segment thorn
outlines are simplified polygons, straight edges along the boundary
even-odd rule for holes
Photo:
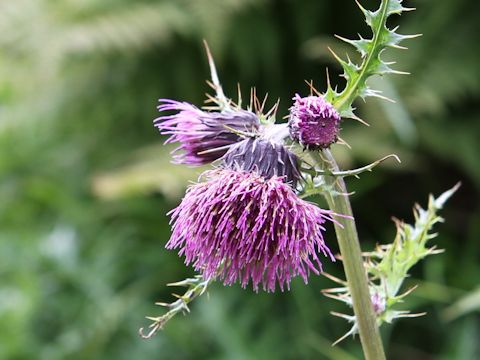
[[[326,71],[326,75],[327,85],[327,89],[331,89],[331,83],[330,81],[329,70],[327,66]]]
[[[259,104],[258,98],[256,92],[256,87],[253,87],[253,101],[255,112],[257,112],[258,106],[258,102]]]
[[[210,80],[206,80],[207,85],[214,89],[215,89],[215,86]]]
[[[278,98],[276,102],[272,107],[265,115],[267,117],[269,117],[276,113],[276,112],[278,109],[278,107],[280,102],[280,98]],[[289,116],[288,114],[287,117]]]
[[[339,294],[344,296],[348,296],[348,289],[345,285],[345,287],[341,287],[325,289],[320,290],[321,293],[325,295],[328,294]]]
[[[333,293],[328,292],[327,289],[321,291],[323,296],[339,301],[344,302],[345,299],[340,296],[341,295],[336,295]]]
[[[412,73],[403,71],[395,70],[391,69],[391,73],[399,75],[412,75],[410,74]]]
[[[366,13],[367,10],[362,6],[358,0],[355,0],[355,1],[357,5],[363,13]]]
[[[345,339],[349,336],[354,334],[355,332],[355,327],[351,327],[353,328],[345,334],[334,342],[332,345],[332,347],[337,345],[339,343]]]
[[[338,144],[343,145],[344,145],[349,149],[351,150],[352,148],[343,138],[339,137],[338,138]]]
[[[351,60],[348,53],[346,53],[347,60],[348,64],[353,64],[351,61]]]
[[[402,298],[408,295],[414,291],[418,288],[418,284],[413,286],[402,294],[398,296],[398,298]]]
[[[205,93],[205,96],[208,98],[203,102],[208,104],[209,103],[215,102],[216,100],[213,96],[207,93]]]
[[[428,313],[427,312],[417,313],[411,313],[405,312],[407,313],[398,314],[397,318],[412,318],[424,316]]]
[[[239,130],[224,124],[223,127],[230,131],[231,132],[240,136],[247,137],[254,137],[255,135],[254,133],[250,133],[246,131]],[[224,148],[228,148],[227,149],[231,147],[230,143],[229,145],[226,145],[210,149],[205,150],[198,153],[199,154],[206,154],[212,151],[217,151]]]
[[[250,88],[250,103],[249,107],[251,111],[253,108],[253,102],[254,92],[254,88],[252,88],[254,87]]]
[[[304,80],[305,82],[309,87],[311,92],[310,94],[312,95],[312,91],[318,96],[320,97],[323,96],[314,86],[313,84],[313,80],[310,80],[310,82],[306,80]],[[327,70],[327,79],[328,77],[328,68]],[[329,82],[329,80],[326,81]]]
[[[350,298],[345,294],[339,295],[335,295],[331,293],[325,292],[321,293],[326,297],[342,302],[350,306],[351,304],[352,303]]]
[[[412,39],[417,38],[423,36],[423,34],[415,34],[411,35],[403,35],[401,36],[405,39]]]
[[[345,42],[349,44],[352,44],[352,40],[347,38],[345,38],[339,35],[335,34],[334,33],[334,37],[338,38],[340,40]]]
[[[144,328],[143,327],[139,329],[139,335],[144,339],[150,339],[160,328],[160,324],[153,324],[148,327],[151,328],[146,335],[144,332]]]
[[[457,182],[454,187],[453,187],[442,194],[434,201],[435,206],[439,209],[441,209],[446,201],[459,189],[462,184],[461,182]]]
[[[268,93],[266,93],[266,94],[263,101],[261,105],[260,113],[263,113],[264,108],[268,97]]]
[[[260,108],[261,104],[260,106],[260,101],[256,93],[256,87],[255,89],[255,100],[254,98],[255,104],[255,110],[258,114],[260,112],[261,114]]]
[[[170,305],[169,303],[161,302],[155,302],[155,306],[156,305],[164,307],[169,307]]]
[[[343,256],[342,258],[341,254],[336,254],[335,257],[336,260],[343,261]]]
[[[154,317],[146,316],[145,318],[148,320],[155,322],[159,322],[161,319],[161,317]]]
[[[240,83],[237,83],[238,100],[238,107],[241,108],[242,101],[242,97],[241,92]]]
[[[340,58],[331,48],[332,47],[327,47],[328,49],[337,61],[341,63],[342,64],[346,62]]]
[[[168,283],[167,286],[172,287],[188,287],[192,285],[192,279],[186,279],[184,280],[172,283]]]
[[[322,272],[321,274],[331,280],[342,285],[347,286],[348,284],[347,282],[336,277],[328,273]]]
[[[374,95],[370,95],[370,96],[376,97],[389,102],[395,104],[396,102],[396,101],[385,96],[380,94],[380,92],[376,91],[372,94]]]
[[[390,46],[392,48],[403,50],[407,50],[408,49],[407,47],[396,44],[394,45],[387,45]]]
[[[401,163],[401,159],[395,154],[392,154],[388,155],[378,161],[383,161],[391,157],[392,157],[399,163]]]
[[[428,252],[429,255],[433,255],[440,254],[445,252],[445,249],[437,249],[434,247],[432,248],[430,248]]]
[[[352,112],[352,114],[347,118],[350,118],[359,122],[363,124],[364,125],[369,127],[371,125],[356,115]]]
[[[313,92],[310,85],[309,84],[310,88],[310,96],[313,96]],[[313,84],[313,79],[310,79],[310,84]],[[307,85],[308,83],[305,79],[305,82],[307,82]]]
[[[330,314],[334,316],[342,318],[350,322],[353,318],[354,320],[354,316],[341,313],[335,312],[336,311],[331,311]]]
[[[203,41],[206,52],[209,65],[211,74],[212,82],[214,86],[214,89],[216,92],[218,100],[227,104],[226,98],[223,92],[223,90],[220,84],[217,72],[213,58],[207,42],[205,39]]]

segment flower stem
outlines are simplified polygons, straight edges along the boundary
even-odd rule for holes
[[[352,296],[353,308],[357,323],[364,355],[367,360],[384,360],[385,356],[382,343],[371,300],[367,279],[366,272],[363,262],[355,221],[348,218],[339,218],[335,228],[349,289]],[[325,176],[325,185],[331,187],[334,192],[325,192],[324,195],[329,205],[330,209],[339,214],[352,216],[352,210],[345,183],[342,177]],[[323,170],[327,170],[333,172],[339,171],[338,165],[329,150],[325,150],[321,153],[317,152],[311,152],[311,156]],[[340,195],[334,195],[335,192]]]

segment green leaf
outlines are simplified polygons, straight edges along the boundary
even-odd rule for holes
[[[388,17],[394,14],[400,14],[414,9],[402,7],[402,0],[382,0],[380,7],[375,11],[371,11],[367,10],[357,1],[358,6],[363,13],[367,24],[372,29],[372,37],[369,39],[360,38],[356,40],[352,40],[337,36],[341,40],[353,46],[361,55],[362,62],[358,65],[351,62],[350,59],[344,60],[331,51],[335,58],[340,64],[344,71],[343,76],[347,81],[345,88],[339,94],[328,85],[326,96],[341,114],[353,112],[352,103],[359,97],[364,99],[368,97],[375,97],[390,100],[382,95],[380,91],[370,88],[366,85],[367,79],[374,75],[397,74],[405,74],[407,73],[389,67],[394,64],[381,60],[381,55],[386,48],[405,48],[399,45],[404,40],[418,36],[419,35],[403,35],[396,33],[397,27],[393,29],[387,28],[386,24]]]

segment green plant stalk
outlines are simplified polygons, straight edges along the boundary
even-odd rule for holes
[[[352,298],[354,314],[357,320],[359,334],[364,354],[367,360],[380,360],[385,359],[385,355],[382,342],[372,304],[367,279],[366,270],[363,263],[357,230],[354,219],[343,218],[339,218],[335,228],[341,254],[344,266],[345,274]],[[332,188],[332,192],[324,192],[325,197],[331,210],[339,214],[353,217],[352,210],[345,183],[342,177],[325,176],[325,185]],[[311,152],[311,155],[314,160],[323,170],[334,171],[339,171],[338,165],[329,150],[323,150],[322,154],[315,152]],[[333,192],[340,194],[346,195],[333,195]]]

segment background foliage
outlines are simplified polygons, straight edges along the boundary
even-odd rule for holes
[[[324,67],[329,66],[334,79],[339,71],[325,47],[332,46],[340,55],[349,50],[333,38],[334,33],[347,37],[368,31],[353,1],[275,0],[86,0],[1,0],[0,5],[0,280],[0,359],[280,359],[317,358],[352,359],[360,357],[359,342],[350,339],[333,349],[329,344],[348,330],[347,324],[329,315],[329,311],[343,311],[340,305],[321,296],[320,289],[335,285],[325,278],[313,278],[307,287],[299,279],[288,293],[270,295],[217,284],[192,307],[192,314],[172,320],[164,332],[148,342],[138,338],[137,329],[146,324],[142,316],[157,313],[153,301],[171,299],[165,284],[193,274],[174,253],[163,249],[169,235],[167,211],[177,204],[189,179],[195,179],[200,170],[170,165],[168,151],[152,125],[157,98],[168,97],[202,104],[208,70],[201,40],[208,39],[227,93],[235,94],[237,81],[241,83],[246,97],[250,86],[256,86],[259,94],[268,92],[272,103],[281,97],[280,114],[285,114],[294,92],[307,93],[303,79],[313,79],[318,89],[324,90]],[[480,167],[477,162],[480,154],[480,91],[479,4],[472,0],[425,0],[406,3],[419,9],[396,20],[403,33],[424,33],[423,37],[409,42],[410,51],[390,51],[399,68],[413,75],[373,80],[396,101],[395,105],[374,100],[357,104],[361,115],[373,125],[368,128],[351,121],[344,123],[343,137],[354,148],[333,147],[344,167],[358,166],[395,151],[403,160],[402,166],[388,164],[348,184],[355,192],[353,202],[364,250],[392,239],[395,231],[390,216],[411,220],[411,207],[416,200],[425,205],[429,191],[438,194],[460,180],[464,184],[442,213],[448,222],[437,227],[440,237],[434,241],[447,251],[416,267],[411,283],[421,284],[406,306],[429,315],[417,319],[400,321],[382,329],[390,359],[417,358],[473,359],[479,357],[480,261]],[[341,276],[340,264],[327,264],[326,271]],[[376,1],[362,1],[367,8],[377,6]],[[336,249],[332,235],[329,242]]]

